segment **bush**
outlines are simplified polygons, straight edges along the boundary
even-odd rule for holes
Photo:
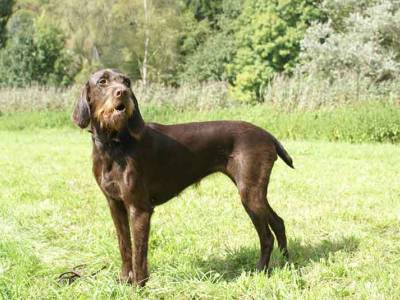
[[[311,74],[332,80],[342,78],[344,74],[353,73],[358,78],[367,78],[372,82],[378,82],[396,78],[400,73],[400,2],[390,0],[370,1],[325,0],[322,6],[328,16],[329,21],[325,23],[315,23],[308,29],[305,37],[301,44],[303,50],[301,55],[302,63],[299,69],[304,73]]]
[[[235,26],[235,38],[237,46],[236,54],[231,64],[226,66],[234,84],[232,91],[236,98],[243,101],[248,101],[261,100],[264,87],[272,78],[277,73],[283,72],[290,73],[293,69],[298,60],[298,56],[300,51],[300,42],[310,21],[320,18],[320,12],[314,5],[313,1],[294,0],[284,1],[277,1],[249,0],[244,2],[243,6],[243,10],[239,17]]]
[[[64,48],[65,41],[65,37],[61,31],[54,26],[48,24],[44,19],[40,18],[35,20],[34,29],[34,42],[36,50],[34,60],[36,65],[35,72],[36,78],[33,80],[40,84],[45,85],[59,85],[63,86],[70,85],[73,81],[74,71],[72,67],[72,58]]]
[[[59,29],[47,23],[41,18],[34,19],[31,12],[22,10],[12,16],[8,24],[8,39],[5,48],[0,51],[0,85],[18,86],[29,85],[33,83],[37,83],[43,85],[68,85],[72,83],[74,73],[72,67],[72,60],[64,48],[65,38]]]

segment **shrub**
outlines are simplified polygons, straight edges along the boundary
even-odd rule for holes
[[[72,67],[72,60],[64,48],[65,38],[59,29],[47,23],[41,18],[34,19],[31,12],[21,10],[10,19],[8,26],[8,39],[5,48],[0,51],[0,85],[21,86],[36,83],[43,85],[67,85],[72,83],[74,73]]]
[[[238,100],[248,101],[261,100],[263,88],[276,73],[283,72],[290,73],[297,62],[300,49],[300,42],[305,32],[309,22],[320,17],[319,11],[314,5],[313,1],[294,0],[284,1],[276,1],[251,0],[243,2],[243,10],[239,17],[235,26],[235,38],[237,46],[236,54],[231,64],[227,65],[228,73],[232,78],[234,85],[232,92]]]
[[[35,79],[33,80],[43,85],[60,85],[65,86],[71,84],[73,81],[74,71],[72,67],[72,58],[64,48],[65,41],[65,37],[61,31],[54,26],[49,24],[42,18],[35,19],[34,30],[34,42],[36,50],[34,59],[36,67],[35,70]]]
[[[201,35],[200,42],[195,43],[191,53],[186,53],[185,62],[180,72],[180,81],[197,81],[220,80],[228,81],[232,86],[231,91],[231,97],[244,102],[261,101],[264,87],[275,74],[280,72],[291,73],[297,61],[300,48],[299,44],[310,21],[321,17],[319,9],[315,7],[314,1],[291,0],[287,1],[264,1],[260,0],[252,1],[224,0],[218,8],[220,14],[213,18],[211,29],[201,31],[201,33],[206,32],[206,38]]]
[[[333,80],[340,78],[345,74],[352,73],[358,78],[369,78],[371,82],[378,82],[396,78],[400,73],[400,2],[390,0],[370,1],[324,0],[322,7],[328,15],[329,21],[325,23],[315,23],[308,29],[305,37],[301,44],[303,50],[301,55],[302,63],[299,69],[305,73]]]

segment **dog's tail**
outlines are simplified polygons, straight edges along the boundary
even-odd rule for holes
[[[292,159],[281,143],[274,137],[274,141],[276,148],[277,153],[280,158],[290,167],[294,169],[293,161]]]

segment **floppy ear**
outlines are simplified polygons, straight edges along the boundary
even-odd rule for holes
[[[87,82],[82,90],[80,98],[76,102],[72,116],[73,122],[81,128],[85,128],[89,125],[90,121],[90,111],[88,94],[89,90],[89,83]]]

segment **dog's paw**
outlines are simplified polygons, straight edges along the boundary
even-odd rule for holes
[[[147,276],[142,278],[138,278],[134,281],[134,285],[136,285],[138,287],[143,288],[146,284],[149,278],[148,275]]]
[[[117,280],[119,282],[125,284],[132,284],[133,282],[133,271],[129,270],[131,271],[122,271],[119,276]]]

